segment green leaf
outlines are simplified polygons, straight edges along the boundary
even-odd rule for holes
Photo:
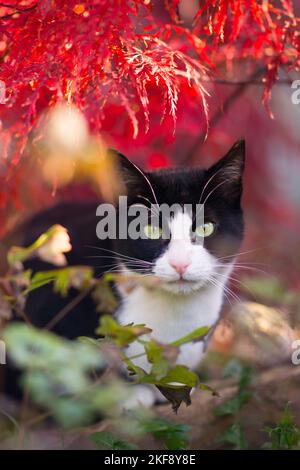
[[[240,408],[240,404],[239,399],[236,395],[235,397],[231,399],[226,401],[222,404],[216,407],[214,411],[215,415],[220,417],[233,415],[233,416],[238,412]]]
[[[144,342],[144,346],[148,361],[152,366],[151,371],[151,375],[155,376],[159,380],[167,375],[168,371],[170,370],[178,355],[178,350],[173,346],[161,344],[153,339],[152,338],[149,342]]]
[[[253,395],[253,391],[241,390],[237,395],[220,405],[216,407],[214,412],[216,416],[221,416],[236,415],[241,409],[250,399]]]
[[[37,272],[32,278],[29,286],[26,290],[25,294],[27,294],[45,285],[55,281],[56,275],[56,274],[51,271],[47,271],[43,272]]]
[[[134,445],[130,443],[120,439],[109,432],[97,432],[95,433],[94,433],[89,436],[90,440],[96,444],[98,448],[102,450],[106,449],[113,450],[133,450],[138,448]]]
[[[192,388],[196,386],[198,381],[198,377],[197,374],[190,370],[185,366],[181,365],[177,365],[169,371],[167,375],[160,380],[160,384],[162,385],[166,385],[174,383],[181,384],[185,385]]]
[[[228,443],[234,446],[234,450],[245,450],[248,448],[248,444],[246,439],[244,435],[244,431],[242,425],[239,423],[234,423],[223,435],[221,439],[221,441]]]
[[[87,424],[93,418],[100,413],[104,416],[115,415],[116,410],[128,395],[127,385],[123,384],[112,376],[109,383],[96,384],[92,372],[97,371],[105,365],[99,346],[92,343],[83,343],[77,340],[70,341],[59,337],[50,332],[39,330],[21,323],[15,323],[8,326],[5,330],[4,338],[9,356],[23,372],[22,381],[33,402],[45,409],[50,411],[51,415],[64,427],[69,427]]]
[[[223,374],[222,374],[224,378],[232,378],[236,380],[239,380],[242,373],[243,366],[241,362],[237,359],[234,358],[227,362],[223,370]]]
[[[215,416],[221,416],[236,415],[249,400],[254,396],[254,392],[246,388],[251,384],[253,376],[253,370],[251,366],[246,365],[242,364],[239,360],[233,359],[227,363],[225,369],[224,367],[223,376],[225,378],[233,378],[238,381],[238,390],[236,394],[230,399],[215,408]]]
[[[118,300],[115,295],[113,291],[109,281],[104,277],[97,281],[95,288],[94,288],[92,293],[92,297],[97,307],[96,308],[98,312],[103,313],[113,313],[117,308],[119,304]]]
[[[205,336],[206,336],[210,329],[210,327],[204,326],[205,327],[201,327],[194,330],[190,333],[177,340],[170,343],[174,346],[180,346],[186,343],[199,340]]]
[[[13,323],[5,329],[4,338],[9,353],[12,359],[21,367],[48,369],[54,366],[58,371],[58,366],[66,366],[66,371],[71,367],[84,370],[97,368],[103,365],[103,359],[99,351],[90,345],[80,343],[79,341],[72,341],[63,339],[49,332],[40,330],[36,328],[20,323]]]
[[[152,377],[144,371],[141,367],[137,366],[128,358],[124,355],[123,360],[127,367],[130,376],[134,375],[135,382],[138,383],[146,382],[151,383]]]
[[[101,339],[97,339],[84,336],[81,336],[77,338],[81,343],[88,344],[94,346],[98,348],[102,345],[102,341]]]
[[[91,268],[82,266],[76,266],[74,267],[70,267],[52,270],[48,271],[38,272],[34,275],[25,293],[27,294],[34,290],[52,282],[54,283],[54,291],[61,294],[62,296],[66,296],[70,288],[73,287],[77,289],[83,289],[88,288],[92,279],[93,275],[93,271]]]
[[[154,418],[154,419],[147,420],[142,423],[142,429],[144,433],[148,433],[152,434],[154,438],[163,441],[165,445],[167,450],[183,450],[187,449],[188,442],[188,438],[187,433],[190,429],[190,427],[186,425],[180,424],[175,424],[163,419]]]
[[[258,277],[252,277],[244,278],[243,281],[244,288],[249,292],[253,293],[253,297],[262,299],[267,302],[278,302],[282,303],[282,300],[286,298],[287,290],[285,286],[281,283],[279,279],[271,276],[265,277],[260,276]]]
[[[131,325],[127,325],[123,326],[116,322],[110,315],[105,315],[100,318],[100,325],[96,331],[100,335],[106,336],[114,340],[118,346],[122,347],[127,345],[134,341],[139,337],[143,335],[151,333],[152,329],[145,327],[145,324]]]
[[[218,397],[220,396],[218,392],[219,391],[217,391],[213,388],[207,385],[208,384],[201,383],[200,382],[199,387],[201,390],[210,392],[213,396],[217,396]]]
[[[191,400],[190,395],[192,389],[190,387],[184,386],[177,387],[163,386],[159,385],[157,387],[166,399],[171,403],[173,411],[176,413],[182,402],[186,404],[187,407],[191,404]]]
[[[270,427],[266,428],[266,431],[270,437],[271,441],[266,443],[263,447],[268,448],[274,450],[290,450],[299,448],[300,442],[300,430],[295,423],[290,409],[290,403],[288,403],[285,408],[283,416],[280,420],[274,427]]]

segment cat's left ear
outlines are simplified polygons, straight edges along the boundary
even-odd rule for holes
[[[243,139],[236,142],[223,158],[222,158],[208,170],[208,174],[210,181],[208,185],[210,189],[223,193],[228,198],[234,199],[238,201],[240,200],[242,193],[242,178],[244,169],[245,157],[245,140]]]
[[[133,162],[123,155],[116,150],[110,149],[109,152],[109,158],[113,171],[110,173],[114,175],[113,179],[117,179],[119,183],[119,195],[124,195],[133,196],[141,192],[145,192],[145,186],[147,190],[147,188],[150,184],[146,173]]]

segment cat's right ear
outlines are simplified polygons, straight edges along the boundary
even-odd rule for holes
[[[131,194],[136,193],[141,191],[145,185],[145,179],[146,177],[143,171],[134,163],[122,154],[114,150],[109,150],[109,156],[113,166],[114,171],[117,175],[120,184],[120,193],[127,194]]]

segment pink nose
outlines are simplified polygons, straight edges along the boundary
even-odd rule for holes
[[[181,275],[185,272],[189,265],[189,263],[188,263],[170,262],[170,264],[175,271],[179,274]]]

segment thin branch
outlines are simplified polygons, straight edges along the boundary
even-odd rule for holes
[[[30,319],[24,310],[17,304],[17,303],[13,305],[13,308],[15,311],[23,320],[27,325],[32,325],[32,323]]]
[[[224,79],[219,79],[207,80],[203,79],[202,82],[209,83],[220,84],[224,85],[237,86],[252,85],[265,86],[265,83],[261,80],[252,80],[252,79],[236,81],[232,81]],[[293,82],[293,80],[288,78],[289,79],[280,79],[276,81],[276,85],[291,85]]]
[[[10,18],[17,14],[22,13],[26,13],[33,10],[37,7],[38,4],[37,3],[30,7],[26,8],[23,9],[16,6],[8,5],[4,3],[0,3],[0,7],[7,8],[11,9],[9,10],[14,10],[13,12],[0,17],[0,20],[5,20]]]
[[[81,292],[70,302],[57,313],[46,325],[43,329],[50,330],[66,316],[72,310],[87,296],[90,294],[94,287],[92,284],[89,288]]]
[[[249,85],[256,81],[264,74],[265,70],[264,68],[259,68],[253,73],[247,81],[241,82],[229,97],[225,101],[222,107],[222,109],[217,111],[210,121],[210,128],[214,127],[218,122],[226,113],[234,102],[239,98]],[[182,166],[184,166],[191,163],[196,152],[199,146],[203,144],[204,140],[205,140],[206,132],[201,132],[201,133],[185,156],[179,163]]]

